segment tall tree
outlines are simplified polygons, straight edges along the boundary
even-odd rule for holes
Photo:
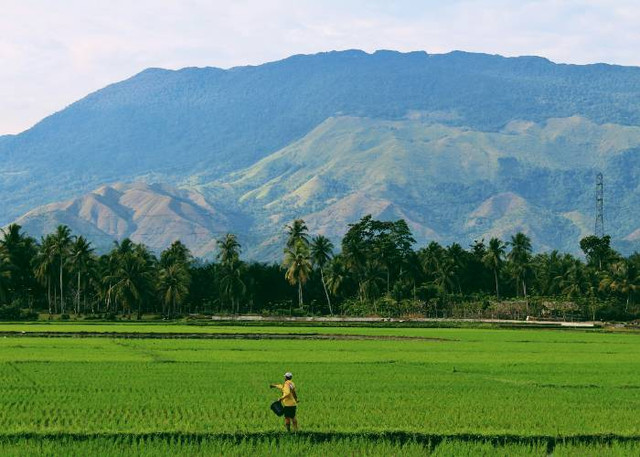
[[[599,271],[603,271],[611,261],[615,260],[618,256],[616,252],[610,247],[610,243],[611,239],[609,235],[605,235],[602,237],[598,237],[594,235],[590,235],[580,239],[580,247],[587,258],[588,264],[595,267]]]
[[[325,267],[331,259],[333,254],[333,243],[326,237],[322,235],[318,235],[312,239],[311,246],[311,262],[319,269],[321,276],[321,280],[329,309],[331,315],[333,315],[333,311],[330,298],[325,279],[324,272]]]
[[[95,259],[93,255],[94,250],[89,242],[82,236],[80,236],[75,238],[70,247],[69,254],[70,264],[73,270],[76,274],[77,283],[76,288],[76,298],[75,313],[79,315],[80,309],[80,305],[83,286],[86,286],[89,275],[95,264]],[[86,291],[85,293],[84,300],[85,308],[86,310]]]
[[[153,257],[146,247],[142,245],[132,245],[130,250],[128,247],[125,251],[114,256],[116,260],[113,264],[114,269],[108,279],[115,297],[123,305],[123,313],[130,316],[133,309],[137,307],[137,315],[138,319],[142,319],[143,308],[143,304],[153,291],[155,270]]]
[[[301,243],[306,246],[309,246],[309,239],[308,228],[304,220],[300,219],[295,219],[291,224],[286,226],[287,240],[286,247],[290,249],[294,248],[297,243]]]
[[[55,311],[55,302],[52,298],[52,286],[54,286],[56,272],[55,270],[56,258],[53,245],[54,245],[53,235],[49,234],[43,238],[38,246],[36,255],[32,262],[36,279],[47,289],[47,299],[49,314],[53,314]]]
[[[303,286],[309,278],[311,271],[311,263],[308,245],[299,240],[293,246],[285,248],[284,266],[286,269],[285,277],[290,284],[298,286],[298,301],[299,307],[303,307]]]
[[[190,250],[180,241],[178,240],[173,242],[170,246],[161,253],[160,258],[160,265],[164,267],[167,266],[177,264],[183,265],[188,268],[193,261],[193,259]]]
[[[572,259],[571,264],[564,275],[563,273],[558,279],[561,291],[568,298],[574,300],[581,300],[592,293],[590,278],[586,266],[578,259]]]
[[[467,252],[457,243],[452,243],[446,250],[446,255],[449,260],[451,271],[451,276],[458,293],[462,295],[461,279],[464,275],[467,263]]]
[[[500,297],[499,286],[499,273],[502,267],[505,253],[506,245],[498,238],[494,237],[490,239],[488,247],[482,259],[482,261],[486,267],[492,270],[494,277],[496,297],[499,301]]]
[[[522,232],[519,232],[512,236],[510,241],[508,243],[511,249],[507,256],[508,260],[512,263],[513,270],[515,275],[516,283],[522,286],[523,297],[527,299],[527,275],[530,270],[530,264],[532,247],[530,238]]]
[[[65,264],[71,243],[71,232],[70,228],[64,225],[59,225],[53,235],[52,244],[53,253],[58,257],[59,275],[60,308],[62,314],[66,312],[64,297],[64,282],[63,273]]]
[[[8,291],[12,298],[30,296],[36,283],[32,266],[33,259],[37,253],[37,244],[34,238],[28,236],[21,231],[22,227],[17,224],[11,224],[1,231],[2,235],[0,238],[0,248],[4,249],[7,263],[11,266],[12,272],[10,283],[8,287]]]
[[[361,301],[365,301],[371,298],[370,292],[377,289],[378,273],[381,267],[386,274],[387,294],[391,288],[391,282],[401,275],[402,269],[406,267],[406,262],[411,253],[411,246],[415,241],[405,221],[401,220],[393,222],[375,220],[368,214],[355,224],[349,224],[349,229],[342,241],[342,252],[347,265],[357,282]]]
[[[158,286],[163,304],[163,315],[172,316],[178,309],[187,296],[189,291],[190,277],[189,273],[185,266],[179,263],[175,263],[162,267],[159,273]]]
[[[240,309],[239,299],[246,291],[246,285],[242,278],[243,265],[239,258],[241,246],[237,239],[236,235],[228,232],[223,238],[218,241],[218,247],[219,251],[217,257],[221,264],[222,269],[220,283],[222,295],[231,301],[232,313],[239,313]]]
[[[349,273],[344,261],[343,255],[336,255],[330,262],[327,268],[327,287],[335,297],[341,295],[348,278]]]
[[[179,241],[174,241],[171,246],[163,251],[160,256],[160,270],[158,278],[158,284],[159,290],[162,296],[163,308],[163,314],[170,316],[177,312],[182,312],[182,305],[188,294],[191,280],[190,273],[190,267],[193,261],[191,254],[188,248]]]
[[[626,258],[611,265],[609,269],[604,275],[600,283],[600,289],[617,293],[624,297],[626,302],[625,312],[628,312],[629,306],[636,291],[640,290],[640,272],[634,262]]]
[[[8,259],[8,256],[5,249],[0,246],[0,303],[4,303],[8,300],[11,281],[12,275],[12,267]]]

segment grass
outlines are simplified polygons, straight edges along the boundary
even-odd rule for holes
[[[232,340],[0,337],[0,455],[270,455],[275,447],[291,455],[490,455],[545,455],[549,440],[554,440],[554,455],[593,455],[589,448],[615,455],[638,455],[640,394],[640,334],[538,330],[323,328],[311,331],[388,336],[417,336],[430,339],[379,340]],[[267,409],[276,394],[267,387],[289,369],[294,372],[300,393],[299,417],[304,436],[280,437],[281,421]],[[198,331],[247,331],[242,327],[192,327]],[[255,327],[251,331],[292,331],[288,328]],[[406,434],[406,440],[389,439],[385,433]],[[64,324],[51,325],[56,330],[81,324]],[[186,327],[151,324],[157,329]],[[583,437],[576,441],[563,442],[564,437]],[[336,439],[317,441],[319,435]],[[428,437],[439,437],[435,446]],[[614,437],[602,443],[601,436]]]

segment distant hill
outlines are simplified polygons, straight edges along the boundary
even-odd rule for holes
[[[247,254],[266,259],[281,255],[276,242],[284,224],[297,215],[307,217],[313,229],[337,237],[346,230],[346,224],[369,212],[380,217],[405,217],[421,240],[460,241],[522,229],[532,235],[539,249],[577,250],[577,239],[592,230],[594,173],[605,172],[606,224],[615,241],[627,251],[638,248],[640,220],[635,214],[640,198],[636,182],[640,171],[640,68],[603,65],[561,65],[536,57],[513,58],[460,52],[445,54],[345,51],[293,57],[264,65],[229,69],[189,68],[177,71],[151,69],[94,93],[18,135],[0,137],[0,225],[21,217],[36,235],[52,224],[36,223],[33,215],[76,224],[81,231],[98,230],[95,237],[122,236],[126,232],[105,231],[97,220],[81,218],[75,205],[40,207],[55,202],[87,198],[95,188],[117,182],[150,182],[196,191],[222,216],[210,230],[226,229],[245,234]]]
[[[606,176],[608,228],[616,239],[636,239],[631,234],[640,224],[634,213],[622,210],[638,204],[637,181],[630,176],[640,176],[640,153],[640,128],[611,124],[599,125],[581,117],[550,119],[541,124],[513,121],[499,131],[486,132],[416,120],[390,121],[349,117],[329,118],[303,138],[246,169],[200,188],[203,193],[213,199],[236,199],[239,205],[254,215],[259,233],[278,231],[287,222],[296,217],[304,217],[313,231],[337,238],[344,234],[348,224],[369,213],[380,218],[406,218],[421,243],[432,239],[446,243],[457,241],[466,244],[483,237],[498,236],[505,238],[520,230],[531,235],[537,249],[562,249],[569,252],[579,252],[578,240],[593,231],[595,176],[601,170]]]
[[[16,221],[29,233],[36,234],[52,233],[59,224],[69,225],[75,234],[85,234],[99,250],[104,251],[111,247],[115,239],[119,240],[128,237],[137,242],[145,243],[154,250],[159,251],[170,245],[173,241],[180,240],[188,246],[195,255],[206,257],[214,250],[216,240],[232,226],[241,222],[226,214],[221,213],[210,205],[197,193],[171,188],[165,185],[149,185],[142,183],[124,184],[119,183],[109,186],[104,186],[79,198],[59,203],[50,204],[31,211]]]

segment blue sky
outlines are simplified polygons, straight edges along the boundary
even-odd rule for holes
[[[385,1],[343,0],[208,0],[2,0],[0,13],[0,134],[17,133],[87,94],[108,84],[128,77],[148,67],[180,68],[187,66],[209,66],[228,67],[276,60],[293,54],[356,48],[371,51],[378,49],[419,50],[435,53],[463,50],[508,55],[540,55],[557,62],[582,63],[601,62],[640,66],[640,2],[636,0],[389,0]]]

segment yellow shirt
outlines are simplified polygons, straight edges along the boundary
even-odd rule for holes
[[[295,391],[295,384],[291,380],[287,380],[284,384],[276,384],[275,386],[280,389],[281,389],[283,398],[281,402],[283,406],[296,406],[297,402],[292,392]]]

